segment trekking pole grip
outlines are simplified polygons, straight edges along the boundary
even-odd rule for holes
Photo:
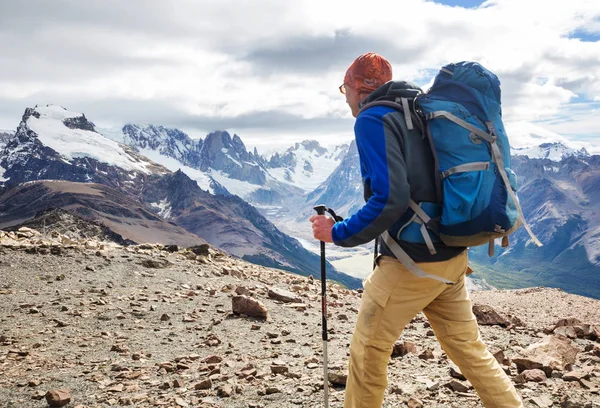
[[[319,215],[323,215],[325,214],[326,206],[324,205],[318,205],[314,207],[314,209],[317,213]]]

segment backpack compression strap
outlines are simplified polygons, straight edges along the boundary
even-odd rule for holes
[[[434,279],[449,285],[455,284],[456,283],[436,275],[429,274],[422,270],[412,259],[397,243],[389,234],[386,230],[381,236],[381,237],[386,245],[392,252],[394,255],[410,272],[418,277]]]
[[[509,193],[515,205],[518,212],[518,215],[524,227],[535,244],[540,247],[544,246],[534,234],[526,221],[518,199],[510,185],[508,177],[504,168],[504,160],[496,142],[496,137],[494,134],[494,127],[492,122],[485,122],[490,132],[489,134],[450,113],[446,111],[436,111],[427,115],[427,119],[432,119],[442,117],[447,119],[472,132],[472,133],[490,143],[492,159],[497,165],[498,170]]]

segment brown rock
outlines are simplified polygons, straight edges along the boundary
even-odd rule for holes
[[[581,321],[576,318],[564,318],[566,319],[561,319],[554,325],[554,329],[561,327],[578,325],[582,323]]]
[[[217,355],[210,355],[203,359],[202,362],[208,364],[217,364],[222,362],[223,358]]]
[[[560,407],[563,408],[584,408],[585,404],[585,400],[578,396],[568,395],[564,395],[561,400],[560,403]]]
[[[66,405],[70,403],[71,399],[70,390],[62,389],[56,390],[51,390],[46,393],[45,397],[47,402],[50,407],[61,407]]]
[[[188,407],[189,405],[189,403],[183,399],[178,397],[178,398],[175,399],[175,402],[178,406],[183,407]]]
[[[510,366],[511,362],[509,358],[505,355],[504,351],[505,350],[500,349],[492,351],[492,353],[495,359],[502,365]]]
[[[549,336],[540,342],[533,344],[521,353],[521,356],[513,359],[519,371],[531,369],[543,369],[548,376],[554,370],[563,371],[568,364],[574,364],[577,355],[580,351],[577,347],[573,346],[570,339],[560,336]]]
[[[235,293],[238,295],[250,295],[250,290],[247,288],[242,286],[238,286],[235,290]]]
[[[578,332],[576,328],[572,326],[560,326],[554,330],[554,334],[559,335],[573,339],[575,339],[579,337]]]
[[[218,395],[222,397],[231,397],[233,394],[234,390],[232,385],[230,384],[225,384],[221,386],[218,391]]]
[[[446,386],[452,389],[453,391],[458,392],[467,392],[469,391],[469,387],[459,381],[453,380],[446,384]]]
[[[450,373],[451,377],[459,380],[466,381],[466,377],[461,373],[458,367],[452,366],[450,368]]]
[[[268,296],[273,299],[281,301],[285,303],[302,303],[302,298],[291,292],[278,288],[270,288],[268,292]]]
[[[481,325],[498,325],[503,327],[507,327],[510,323],[507,319],[499,315],[492,307],[485,305],[473,305],[473,312],[477,318],[477,322]]]
[[[211,389],[212,387],[212,382],[210,379],[206,379],[194,385],[194,389],[197,390],[204,390]]]
[[[407,404],[408,408],[421,408],[424,406],[422,401],[418,399],[412,398],[410,398],[407,402]]]
[[[526,370],[521,373],[522,376],[525,381],[537,382],[540,383],[546,381],[547,379],[545,372],[539,369],[532,369],[530,370]]]
[[[203,244],[201,245],[188,248],[193,253],[198,256],[208,256],[210,255],[209,246],[208,244]]]
[[[548,408],[552,406],[553,404],[552,400],[549,397],[545,396],[542,396],[538,397],[534,397],[530,399],[531,402],[537,406],[541,408]]]
[[[598,386],[590,381],[584,378],[583,378],[579,381],[585,390],[586,389],[591,390],[591,391],[596,392],[598,391]]]
[[[243,314],[248,316],[262,318],[266,319],[268,314],[267,308],[260,302],[253,298],[242,295],[240,296],[234,296],[232,299],[232,308],[234,314]]]
[[[582,379],[589,377],[589,374],[585,372],[579,370],[575,370],[565,373],[562,377],[563,381],[579,381]]]
[[[429,360],[435,358],[434,353],[433,355],[433,350],[429,349],[427,349],[421,353],[418,357],[423,360]]]
[[[345,386],[347,382],[347,375],[346,373],[338,372],[328,372],[328,379],[332,384],[341,386]]]
[[[396,341],[393,346],[393,348],[391,356],[393,358],[397,357],[401,357],[407,354],[409,352],[408,351],[405,346],[404,342],[400,341]]]
[[[168,261],[163,259],[164,260],[152,259],[146,259],[141,262],[141,265],[147,268],[158,269],[166,268],[172,264]]]

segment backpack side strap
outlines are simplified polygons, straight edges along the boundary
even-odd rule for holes
[[[510,185],[508,177],[504,168],[504,162],[500,151],[497,144],[495,140],[491,143],[492,155],[493,159],[497,164],[497,168],[506,186],[507,190],[511,197],[515,205],[518,212],[518,215],[522,222],[524,227],[535,244],[539,247],[544,246],[534,234],[529,225],[526,221],[524,216],[518,199],[516,195]]]

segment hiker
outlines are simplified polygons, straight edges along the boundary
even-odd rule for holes
[[[417,124],[418,120],[391,106],[366,106],[393,91],[409,95],[420,90],[410,82],[392,82],[392,68],[387,60],[373,52],[360,56],[349,66],[340,89],[356,120],[354,128],[366,201],[363,207],[343,221],[337,222],[324,215],[313,215],[310,219],[315,239],[345,247],[351,247],[367,243],[387,232],[395,244],[386,245],[383,239],[375,269],[364,282],[364,291],[351,344],[344,407],[374,408],[382,405],[387,382],[387,368],[393,345],[412,318],[421,311],[426,315],[442,348],[473,386],[486,407],[523,407],[522,401],[509,378],[482,341],[465,282],[468,260],[467,247],[448,247],[433,235],[435,250],[431,250],[431,242],[411,242],[396,238],[405,232],[400,228],[407,225],[406,216],[411,214],[410,200],[419,203],[440,203],[441,197],[436,183],[434,159],[429,141]],[[428,277],[418,277],[397,259],[390,247],[397,245]],[[407,127],[407,120],[416,122]]]

